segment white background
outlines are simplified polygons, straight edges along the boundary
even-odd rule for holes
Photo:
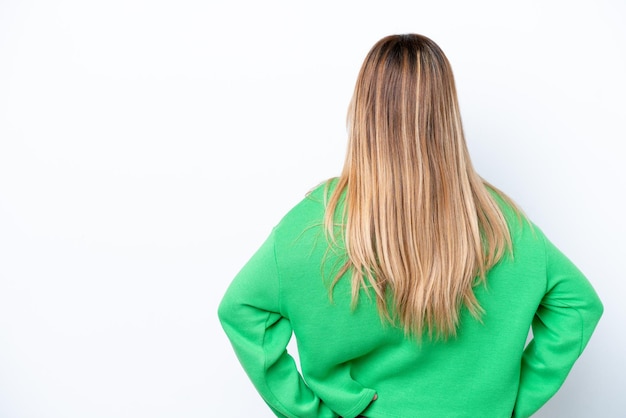
[[[320,181],[339,174],[345,152],[345,113],[360,64],[373,43],[390,33],[419,32],[432,38],[444,49],[454,68],[468,141],[476,167],[483,176],[509,193],[591,280],[605,304],[605,314],[591,342],[561,390],[536,417],[625,417],[626,358],[625,305],[626,222],[624,217],[626,113],[626,3],[619,0],[555,1],[266,1],[0,0],[0,418],[152,417],[268,417],[272,416],[244,375],[217,321],[215,309],[228,283],[287,210]]]

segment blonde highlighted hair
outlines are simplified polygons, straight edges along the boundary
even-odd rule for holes
[[[415,34],[387,36],[376,43],[368,53],[360,70],[348,113],[348,149],[343,170],[335,188],[328,197],[324,226],[331,243],[337,243],[337,230],[341,235],[347,256],[347,260],[332,282],[330,292],[345,273],[350,272],[353,306],[357,303],[360,289],[374,292],[379,310],[383,317],[402,326],[406,334],[421,337],[426,331],[431,338],[446,338],[456,335],[463,305],[478,319],[483,313],[472,288],[485,280],[486,274],[511,247],[511,238],[503,213],[489,189],[510,202],[503,194],[485,182],[473,169],[464,137],[452,69],[442,50],[429,38]],[[343,201],[343,210],[337,210]]]

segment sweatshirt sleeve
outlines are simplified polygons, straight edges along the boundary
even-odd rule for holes
[[[603,312],[603,306],[592,286],[576,266],[539,232],[545,243],[547,289],[532,322],[533,338],[524,351],[522,359],[520,383],[513,418],[529,417],[545,404],[560,388],[573,365],[582,352],[590,338]]]
[[[287,352],[286,347],[292,335],[292,330],[289,320],[280,313],[280,283],[274,250],[274,230],[271,235],[237,275],[228,288],[219,306],[218,313],[222,326],[228,337],[241,364],[263,399],[278,417],[302,418],[311,417],[337,417],[305,383],[297,369],[294,360]]]

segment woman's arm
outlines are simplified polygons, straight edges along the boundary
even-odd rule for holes
[[[274,253],[274,232],[237,275],[229,287],[219,306],[218,314],[223,327],[231,342],[239,360],[252,382],[264,400],[278,417],[302,418],[337,417],[305,383],[297,369],[294,360],[287,352],[286,348],[292,334],[292,330],[289,320],[281,313],[280,300],[280,280]]]
[[[561,386],[573,365],[582,352],[590,338],[603,312],[603,306],[592,286],[585,277],[567,257],[560,252],[548,239],[543,236],[545,244],[547,289],[532,323],[533,339],[525,349],[522,360],[520,385],[513,416],[518,418],[531,416],[552,397]]]

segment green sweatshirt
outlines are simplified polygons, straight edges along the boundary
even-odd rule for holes
[[[344,260],[342,254],[329,249],[322,226],[324,211],[324,186],[314,190],[284,217],[261,247],[233,280],[219,307],[219,318],[244,369],[264,400],[278,417],[355,417],[361,414],[369,418],[461,418],[528,417],[537,411],[559,388],[587,343],[603,311],[602,305],[593,288],[580,271],[531,223],[520,219],[502,203],[513,238],[514,253],[506,256],[488,273],[486,286],[477,286],[474,291],[485,313],[479,322],[463,309],[458,337],[442,342],[434,342],[425,337],[421,343],[406,338],[402,330],[381,321],[374,300],[362,292],[356,309],[350,309],[350,280],[346,277],[335,286],[333,302],[329,300],[328,285],[338,264]],[[302,376],[285,348],[294,332],[297,341]],[[525,346],[531,324],[534,339]]]

